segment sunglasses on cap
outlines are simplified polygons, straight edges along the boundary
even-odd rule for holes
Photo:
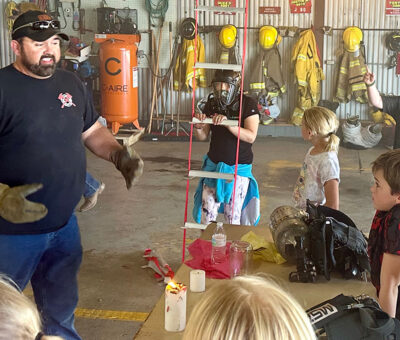
[[[38,21],[22,25],[23,26],[18,27],[14,30],[12,31],[12,35],[13,34],[18,30],[25,27],[29,27],[34,30],[42,30],[50,28],[56,29],[60,29],[60,22],[56,20],[44,20],[42,21]]]

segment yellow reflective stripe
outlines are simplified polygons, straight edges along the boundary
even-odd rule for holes
[[[308,85],[308,82],[307,81],[298,79],[298,85],[303,86],[304,86],[304,87]]]
[[[340,73],[345,74],[349,73],[348,72],[347,68],[345,67],[340,67]]]
[[[280,89],[281,92],[284,93],[286,92],[286,87],[284,84]]]
[[[354,61],[350,61],[349,66],[349,67],[353,67],[358,66],[360,65],[360,61],[358,60],[352,60]]]
[[[193,46],[189,46],[186,50],[186,52],[190,52],[194,51],[194,47]]]
[[[189,72],[186,76],[186,80],[188,80],[192,78],[193,78],[193,74],[195,74],[193,72]]]
[[[366,87],[365,83],[360,83],[358,84],[353,84],[351,87],[353,92],[360,90],[365,90],[366,88]]]
[[[251,83],[250,85],[250,89],[264,89],[265,87],[265,83]]]
[[[302,54],[298,54],[297,59],[300,60],[306,61],[307,60],[307,56]]]
[[[268,92],[268,94],[266,94],[272,98],[279,96],[279,92]]]
[[[268,70],[265,66],[263,69],[263,72],[264,76],[267,76],[268,72]]]

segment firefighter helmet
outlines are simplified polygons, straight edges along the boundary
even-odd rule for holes
[[[351,26],[346,28],[343,33],[343,40],[345,49],[350,52],[354,52],[360,49],[360,44],[363,38],[363,34],[360,28],[359,28],[355,26]]]
[[[180,26],[180,34],[184,39],[189,40],[193,40],[195,36],[195,19],[193,18],[185,18],[182,22]]]
[[[387,48],[395,52],[400,52],[400,32],[398,31],[393,31],[388,34],[386,38],[386,44]]]
[[[268,49],[272,48],[275,44],[277,45],[281,42],[281,37],[278,33],[275,27],[271,26],[262,26],[259,31],[259,42],[263,49]]]
[[[225,107],[232,104],[239,92],[240,88],[240,73],[229,70],[217,70],[212,81],[213,91],[214,96],[221,107]]]
[[[233,47],[234,46],[236,41],[237,31],[236,27],[232,25],[227,25],[223,26],[219,33],[219,40],[222,46],[228,49]]]

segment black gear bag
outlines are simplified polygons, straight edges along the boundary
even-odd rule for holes
[[[335,270],[341,272],[344,278],[348,279],[356,277],[361,278],[364,272],[370,272],[370,266],[367,251],[367,242],[365,237],[357,228],[354,223],[348,216],[341,212],[324,206],[315,206],[307,200],[307,207],[308,219],[305,221],[308,227],[307,233],[301,237],[296,237],[296,244],[295,249],[297,264],[297,271],[290,273],[289,280],[293,282],[315,282],[318,274],[324,276],[329,281],[331,271]]]
[[[311,308],[306,311],[318,338],[332,340],[342,340],[346,339],[357,340],[376,340],[380,339],[385,340],[400,340],[400,321],[391,317],[381,309],[379,305],[373,298],[366,296],[353,297],[340,294],[334,298],[323,302]]]

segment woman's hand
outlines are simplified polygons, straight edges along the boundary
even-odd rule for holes
[[[363,79],[366,85],[368,86],[372,86],[375,82],[375,76],[370,70],[367,65],[366,67],[367,71],[364,75],[364,77]]]
[[[225,115],[219,114],[215,114],[212,118],[214,126],[215,125],[220,125],[222,121],[227,120],[227,117]]]
[[[194,117],[201,121],[202,121],[208,117],[203,113],[199,112],[195,112]],[[202,123],[193,124],[195,125],[193,126],[197,129],[203,129],[206,124]]]

